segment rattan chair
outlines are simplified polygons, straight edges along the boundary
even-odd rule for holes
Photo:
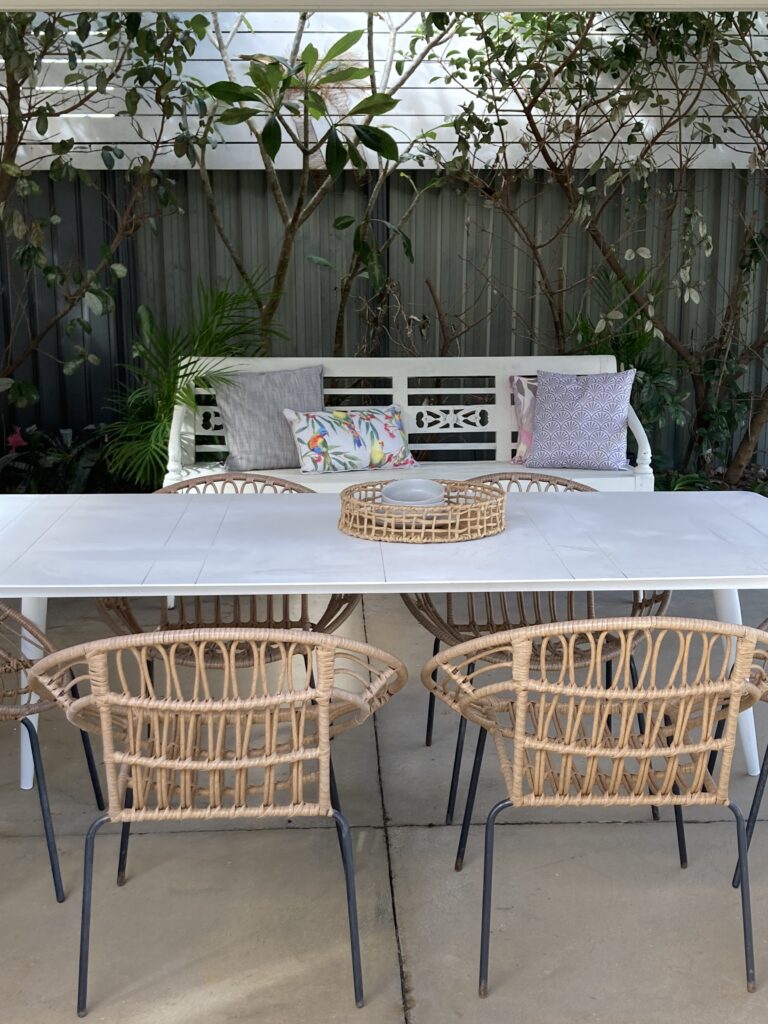
[[[151,621],[139,611],[140,607],[135,600],[123,597],[98,599],[97,604],[100,613],[115,634],[137,634],[157,629],[161,631],[200,628],[273,628],[311,630],[324,633],[333,633],[345,622],[360,601],[359,595],[331,595],[314,619],[308,595],[217,596],[206,598],[175,597],[170,608],[168,600],[161,603],[157,620]],[[310,488],[276,477],[255,473],[224,473],[195,478],[163,488],[156,493],[192,493],[204,495],[223,493],[252,494],[313,493]]]
[[[627,617],[522,628],[476,639],[442,652],[427,663],[422,672],[423,684],[462,716],[476,723],[493,738],[507,796],[492,808],[486,820],[479,991],[487,995],[492,891],[494,825],[499,814],[509,807],[552,808],[575,806],[670,805],[675,809],[681,867],[687,864],[682,807],[698,805],[728,806],[736,818],[748,991],[754,991],[755,981],[745,819],[728,792],[739,712],[761,697],[766,688],[765,650],[768,634],[750,628],[696,620],[656,617],[640,622]],[[606,689],[601,678],[605,645],[612,645],[615,670],[612,688]],[[630,655],[636,664],[636,673],[630,669]]]
[[[746,823],[747,846],[751,845],[752,839],[768,780],[768,744],[766,746],[758,778]],[[768,633],[768,619],[766,619],[757,627],[760,631]],[[738,865],[733,877],[733,887],[738,887],[739,881],[739,872]],[[764,702],[768,702],[768,691],[762,689],[760,699]]]
[[[44,633],[25,617],[6,604],[0,603],[0,721],[17,722],[25,729],[29,740],[56,900],[63,903],[65,897],[52,821],[43,760],[36,728],[31,720],[33,716],[55,709],[54,702],[30,700],[32,694],[27,677],[35,662],[56,650]],[[80,731],[90,777],[98,808],[103,810],[105,806],[89,735]]]
[[[595,598],[591,592],[521,592],[515,593],[418,594],[402,596],[410,613],[434,637],[433,656],[437,654],[442,644],[450,646],[498,631],[553,622],[595,617]],[[566,478],[532,472],[488,473],[474,478],[478,482],[494,482],[508,493],[587,492],[595,493],[595,489]],[[671,598],[670,591],[633,592],[630,616],[637,617],[665,614]],[[453,822],[466,730],[466,720],[462,718],[458,726],[446,816],[447,825]],[[427,747],[432,745],[436,697],[430,692],[425,740]],[[611,684],[612,654],[609,644],[604,651],[606,686]],[[480,732],[474,765],[481,759],[485,736]],[[470,786],[477,785],[477,769],[473,768]]]
[[[147,634],[95,641],[46,657],[34,669],[33,686],[62,704],[70,721],[79,727],[100,730],[103,738],[109,811],[91,824],[85,843],[83,904],[77,1010],[84,1017],[86,1008],[94,839],[107,821],[122,823],[117,884],[124,882],[130,823],[312,817],[335,819],[345,875],[356,1004],[363,1005],[363,996],[351,837],[335,789],[330,752],[330,739],[364,721],[404,685],[408,674],[401,661],[367,644],[317,633],[277,630],[208,629]],[[79,685],[83,696],[73,698],[72,685]],[[223,667],[212,671],[212,661]]]

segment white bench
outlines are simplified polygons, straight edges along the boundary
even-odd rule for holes
[[[434,478],[463,479],[483,473],[526,469],[509,465],[516,449],[517,423],[508,377],[513,374],[535,377],[538,369],[585,374],[617,371],[615,358],[606,354],[589,356],[413,358],[233,358],[214,361],[216,368],[232,372],[264,372],[323,363],[326,406],[356,407],[401,405],[411,450],[422,465],[417,469],[396,471],[398,475],[430,476]],[[170,436],[166,485],[222,470],[227,451],[221,418],[212,391],[198,391],[196,411],[181,405],[175,409]],[[628,426],[637,443],[637,464],[620,471],[547,470],[605,491],[653,491],[654,485],[649,440],[634,410],[630,409]],[[377,477],[376,471],[304,474],[297,468],[273,469],[268,473],[306,484],[318,492],[338,491],[348,485]]]

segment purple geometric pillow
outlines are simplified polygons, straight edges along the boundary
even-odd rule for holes
[[[525,463],[529,468],[554,469],[622,470],[626,468],[626,432],[631,390],[636,372],[632,370],[616,373],[577,375],[539,371],[532,443]]]

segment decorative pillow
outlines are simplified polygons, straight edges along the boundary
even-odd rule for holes
[[[509,378],[517,422],[517,439],[515,455],[512,460],[512,464],[525,464],[532,442],[537,389],[538,383],[536,378],[513,375]]]
[[[631,390],[636,372],[632,369],[624,372],[584,375],[539,372],[534,421],[533,439],[526,463],[529,468],[544,469],[574,469],[619,470],[627,468],[626,432]]]
[[[416,460],[411,456],[399,406],[394,405],[386,408],[373,408],[362,410],[329,409],[318,412],[297,412],[289,408],[284,409],[283,413],[292,430],[302,472],[339,472],[401,468],[417,466]]]
[[[281,414],[286,405],[303,411],[323,407],[323,365],[314,365],[302,368],[259,373],[236,373],[216,387],[216,396],[223,423],[229,454],[224,467],[230,471],[241,471],[292,468],[299,465],[291,430]]]

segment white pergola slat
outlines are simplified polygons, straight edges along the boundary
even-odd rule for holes
[[[587,0],[579,0],[578,4],[548,0],[527,0],[511,3],[500,0],[485,0],[477,9],[485,11],[543,11],[568,10],[592,11],[621,10],[677,11],[744,10],[745,4],[736,0],[722,0],[702,6],[691,3],[651,0],[614,0],[609,4]],[[364,0],[314,0],[312,11],[410,11],[414,9],[413,0],[387,0],[386,5]],[[98,5],[99,10],[139,11],[178,10],[177,4],[153,3],[140,0],[120,0],[120,2],[103,2]],[[193,0],[184,5],[184,11],[233,11],[231,2],[222,4]],[[264,4],[251,3],[251,9],[270,11],[298,11],[303,9],[294,2],[281,2],[277,0],[269,0]],[[425,11],[447,11],[472,9],[466,4],[454,2],[439,2],[423,2],[418,9]],[[65,0],[54,5],[57,11],[79,11],[83,9],[82,0]],[[7,10],[30,11],[40,10],[40,3],[18,0]],[[768,10],[768,2],[749,3],[747,10]]]

